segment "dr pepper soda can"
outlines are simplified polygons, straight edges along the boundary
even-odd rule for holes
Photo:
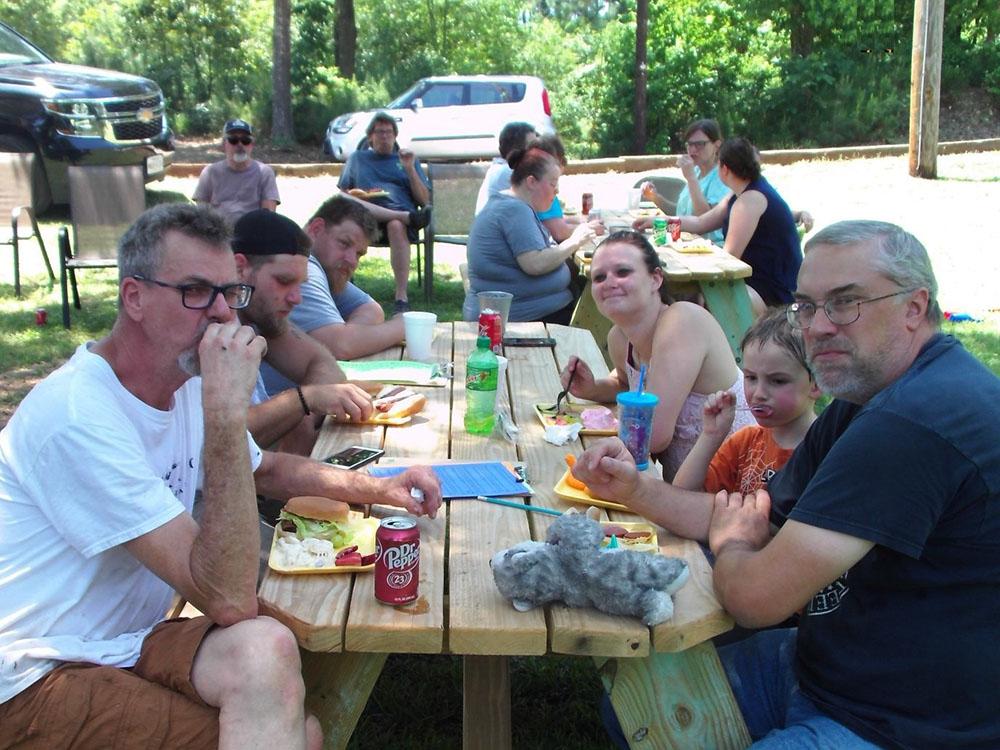
[[[383,519],[376,533],[376,558],[374,572],[374,588],[375,598],[380,602],[391,605],[402,605],[415,601],[418,595],[419,571],[419,530],[414,520],[406,517],[395,516]]]

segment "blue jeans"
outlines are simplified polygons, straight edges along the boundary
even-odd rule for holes
[[[752,747],[761,750],[878,750],[878,746],[871,744],[821,712],[811,700],[800,692],[794,673],[796,628],[763,631],[751,637],[721,648],[718,653],[737,702],[754,743]],[[629,747],[608,696],[604,694],[599,713],[606,730],[616,746],[625,750]]]
[[[799,688],[794,672],[796,628],[763,631],[749,638],[719,649],[719,656],[754,743],[752,747],[762,750],[788,750],[806,748],[817,750],[879,750],[877,746],[863,739],[822,712]]]

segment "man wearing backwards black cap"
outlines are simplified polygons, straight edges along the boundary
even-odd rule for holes
[[[338,419],[358,421],[368,418],[372,412],[371,396],[359,387],[348,383],[335,358],[323,345],[290,323],[287,316],[301,300],[301,285],[307,277],[307,264],[311,240],[292,219],[264,209],[257,209],[246,214],[236,222],[232,243],[240,281],[255,287],[249,306],[238,311],[241,322],[252,326],[267,340],[268,348],[264,360],[297,385],[269,399],[259,376],[248,418],[248,428],[258,443],[265,446],[280,443],[281,450],[305,454],[310,452],[323,416],[329,414]]]
[[[225,122],[222,144],[226,159],[206,166],[201,174],[193,197],[198,204],[211,206],[232,222],[251,210],[262,208],[274,211],[280,200],[274,173],[270,167],[252,159],[254,139],[252,126],[242,118]]]

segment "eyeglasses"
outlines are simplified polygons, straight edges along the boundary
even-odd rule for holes
[[[372,132],[373,135],[380,136],[395,136],[395,131],[390,128],[383,129],[374,129]]]
[[[845,326],[855,323],[860,317],[861,305],[890,298],[915,291],[911,288],[873,298],[863,299],[847,296],[837,297],[823,301],[822,306],[812,302],[796,302],[789,305],[786,309],[786,315],[788,322],[793,328],[802,330],[810,328],[818,310],[821,306],[832,325]]]
[[[144,277],[140,275],[132,275],[134,279],[166,288],[175,289],[181,293],[182,304],[185,308],[199,310],[208,308],[212,306],[217,296],[221,294],[228,307],[235,310],[243,309],[247,307],[250,301],[254,286],[247,284],[239,283],[222,286],[214,286],[206,283],[172,284]]]
[[[232,145],[239,143],[245,146],[251,145],[254,142],[252,137],[245,136],[243,137],[233,136],[229,136],[225,139]]]
[[[711,141],[707,140],[698,140],[694,141],[690,140],[685,143],[688,148],[693,148],[699,150],[705,147]]]

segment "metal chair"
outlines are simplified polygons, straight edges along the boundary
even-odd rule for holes
[[[13,252],[14,284],[16,298],[21,298],[20,269],[20,242],[35,238],[40,249],[49,277],[50,285],[55,283],[55,276],[36,220],[32,194],[32,174],[35,167],[36,154],[31,153],[0,153],[0,217],[10,217],[10,235],[0,226],[0,245],[11,245]],[[27,234],[22,234],[23,218],[30,222],[31,231]]]
[[[73,230],[73,240],[71,249],[68,228],[62,227],[59,232],[62,317],[64,327],[70,328],[70,314],[67,285],[72,286],[73,306],[81,309],[75,271],[117,266],[117,243],[122,234],[145,209],[145,194],[143,169],[141,165],[127,166],[69,166],[68,171],[71,221]]]
[[[475,217],[475,209],[478,192],[488,168],[486,164],[429,164],[428,173],[433,193],[433,212],[428,234],[429,238],[426,251],[426,266],[424,274],[427,281],[425,288],[425,297],[430,301],[433,285],[433,246],[436,241],[452,244],[467,245],[470,227]]]
[[[667,209],[666,213],[675,213],[678,198],[686,183],[683,179],[658,175],[648,175],[640,178],[633,187],[637,188],[647,181],[651,182],[654,186],[657,192],[663,198],[667,204]]]

